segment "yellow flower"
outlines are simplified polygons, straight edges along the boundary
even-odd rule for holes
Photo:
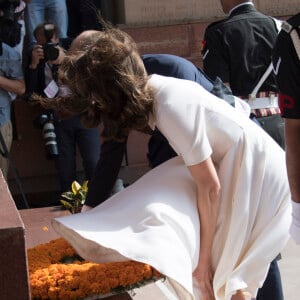
[[[71,186],[72,191],[75,196],[81,189],[81,186],[77,181],[73,181],[72,185]]]
[[[61,195],[62,199],[60,201],[66,209],[68,209],[72,214],[79,213],[85,201],[87,192],[88,190],[88,181],[84,181],[82,185],[80,185],[77,181],[73,181],[71,186],[71,190],[63,193]]]

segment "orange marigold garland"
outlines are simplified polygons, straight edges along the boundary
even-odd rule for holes
[[[164,276],[149,265],[133,261],[117,262],[105,263],[101,264],[93,263],[83,260],[77,255],[75,251],[64,239],[60,238],[37,246],[28,250],[28,256],[30,284],[32,299],[54,300],[59,299],[69,300],[82,299],[95,295],[102,295],[129,291],[150,281],[154,281]]]

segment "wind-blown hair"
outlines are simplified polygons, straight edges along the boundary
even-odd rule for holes
[[[96,126],[103,122],[105,130],[104,135],[109,138],[113,138],[117,140],[122,140],[127,137],[130,130],[133,129],[145,132],[149,132],[148,125],[149,116],[153,111],[153,102],[154,94],[152,89],[147,85],[148,77],[135,43],[129,35],[119,29],[109,28],[102,32],[94,32],[89,35],[85,42],[81,41],[78,48],[71,52],[60,66],[58,75],[61,83],[69,88],[71,93],[65,97],[59,97],[51,99],[38,99],[44,107],[51,108],[70,114],[84,113],[84,124],[88,126]]]

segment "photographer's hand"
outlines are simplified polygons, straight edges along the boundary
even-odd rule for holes
[[[36,69],[41,60],[44,59],[44,52],[42,46],[37,44],[36,46],[35,44],[32,50],[32,57],[31,64],[29,66],[30,69]]]
[[[25,83],[23,79],[10,79],[3,76],[0,76],[0,89],[2,89],[8,92],[14,93],[18,95],[23,95],[25,91]]]

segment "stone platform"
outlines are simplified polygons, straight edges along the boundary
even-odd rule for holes
[[[31,248],[39,244],[48,242],[59,237],[58,235],[51,226],[51,219],[69,214],[66,210],[61,208],[61,205],[56,207],[50,207],[30,209],[21,210],[19,211],[20,215],[25,227],[25,231],[26,249]],[[125,294],[115,295],[107,297],[100,299],[113,300],[128,300],[132,299],[126,292]]]
[[[0,286],[0,300],[31,300],[30,294],[27,255],[27,249],[35,246],[39,244],[48,242],[59,237],[50,225],[53,218],[66,215],[69,212],[60,208],[62,207],[51,207],[17,210],[16,206],[0,169],[0,192],[1,196],[0,207]],[[126,293],[107,297],[100,299],[115,300],[131,300],[132,298]]]
[[[29,296],[29,292],[27,268],[26,249],[25,240],[25,231],[23,222],[16,208],[0,169],[0,193],[1,197],[0,206],[0,264],[0,299],[7,300],[13,299],[24,300],[30,299]]]

